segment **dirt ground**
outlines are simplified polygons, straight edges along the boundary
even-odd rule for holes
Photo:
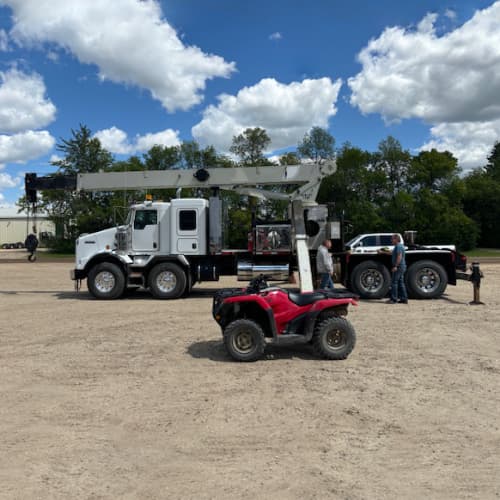
[[[76,295],[69,279],[70,263],[0,263],[0,498],[30,499],[108,498],[285,499],[421,499],[500,499],[500,265],[485,265],[481,297],[485,306],[468,306],[473,291],[469,282],[448,288],[445,299],[434,301],[413,301],[407,306],[364,301],[349,314],[358,336],[356,348],[346,361],[317,360],[306,347],[268,349],[265,360],[250,364],[231,362],[224,350],[219,329],[211,317],[211,292],[219,286],[234,286],[233,279],[195,289],[194,297],[175,301],[157,301],[140,292],[118,301],[104,302],[91,299],[86,290]]]

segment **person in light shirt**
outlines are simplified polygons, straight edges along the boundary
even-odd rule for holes
[[[332,245],[331,241],[327,239],[319,246],[317,253],[316,260],[316,264],[317,272],[320,278],[320,289],[334,288],[334,284],[332,279],[333,271],[333,260],[331,254],[328,252]]]

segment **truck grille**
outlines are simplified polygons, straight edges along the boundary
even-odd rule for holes
[[[125,231],[121,231],[119,230],[116,234],[117,249],[119,250],[123,250],[124,251],[128,249],[128,233],[125,229]]]

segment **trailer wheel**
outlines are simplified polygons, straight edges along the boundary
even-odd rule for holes
[[[91,294],[98,299],[111,300],[117,299],[123,295],[125,288],[125,277],[123,272],[118,265],[110,262],[102,262],[102,263],[95,265],[88,274],[87,283],[88,289]]]
[[[247,361],[245,362],[255,361],[262,357],[265,347],[265,336],[263,331],[259,324],[254,321],[246,319],[240,319],[234,321],[227,326],[223,333],[224,344],[231,357],[239,361]]]
[[[150,290],[154,297],[158,299],[174,299],[179,297],[183,294],[187,284],[187,279],[186,274],[182,268],[176,264],[172,263],[162,263],[155,266],[150,272],[148,281]]]
[[[431,260],[424,260],[413,263],[408,269],[406,279],[409,297],[419,299],[432,299],[439,298],[444,292],[447,286],[448,282],[447,274],[443,266],[436,262]]]
[[[347,358],[354,348],[356,339],[354,328],[346,319],[338,317],[332,317],[318,323],[314,331],[312,342],[313,350],[318,356],[333,360],[339,360]]]
[[[383,264],[371,260],[362,262],[355,267],[352,273],[351,280],[351,287],[355,293],[366,299],[380,299],[386,296],[390,288],[391,278],[389,271]]]

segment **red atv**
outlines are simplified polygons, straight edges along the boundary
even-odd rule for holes
[[[224,343],[230,355],[235,359],[241,361],[255,361],[263,355],[266,343],[289,345],[293,343],[311,343],[316,355],[329,359],[345,359],[355,347],[355,332],[352,326],[345,318],[349,304],[356,305],[358,297],[350,293],[336,290],[320,290],[308,293],[300,293],[277,287],[267,287],[266,276],[262,275],[250,281],[248,288],[229,288],[218,291],[213,299],[213,316],[222,329]]]

